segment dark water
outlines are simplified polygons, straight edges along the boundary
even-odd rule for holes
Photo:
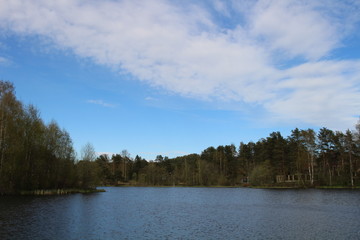
[[[360,239],[360,191],[340,190],[274,190],[223,188],[105,188],[107,192],[85,195],[79,194],[63,196],[25,197],[0,197],[0,239],[155,239]]]

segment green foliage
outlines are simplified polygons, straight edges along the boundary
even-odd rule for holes
[[[45,124],[41,118],[38,110],[32,105],[24,106],[21,102],[16,99],[14,86],[10,82],[0,81],[0,194],[18,193],[22,191],[32,191],[38,189],[57,189],[85,187],[94,186],[96,181],[94,172],[98,168],[90,167],[91,173],[88,177],[85,170],[86,168],[83,163],[75,164],[75,155],[70,135],[65,130],[61,129],[55,121]]]
[[[269,161],[266,161],[262,163],[254,168],[250,174],[250,183],[253,185],[258,186],[262,186],[267,185],[273,183],[273,174],[271,169],[271,165]]]
[[[78,162],[76,166],[78,175],[78,184],[80,188],[87,189],[91,189],[96,187],[99,183],[99,167],[97,163],[92,161],[86,160],[82,160]]]
[[[238,186],[247,185],[249,181],[253,185],[265,185],[294,186],[340,185],[353,186],[359,185],[359,172],[360,141],[357,134],[348,131],[344,134],[339,132],[335,133],[323,127],[318,134],[312,129],[303,130],[294,129],[289,137],[285,138],[278,132],[273,132],[266,138],[256,142],[240,143],[239,150],[233,145],[218,146],[217,148],[209,147],[200,154],[192,154],[170,159],[165,156],[158,155],[155,160],[149,162],[138,156],[134,159],[128,157],[124,159],[123,155],[117,154],[113,156],[111,161],[97,160],[103,173],[101,182],[109,184],[167,185],[192,186]],[[284,182],[276,183],[278,175]]]
[[[102,155],[96,158],[95,150],[91,144],[87,144],[82,148],[80,161],[75,162],[75,155],[70,135],[53,121],[46,125],[40,117],[38,110],[32,105],[25,106],[16,99],[14,86],[9,82],[0,81],[0,194],[43,189],[84,188],[93,188],[99,184],[110,185],[136,184],[143,185],[218,186],[220,185],[235,186],[247,184],[249,180],[252,185],[268,185],[279,179],[287,179],[286,183],[304,186],[330,185],[343,185],[355,187],[360,185],[360,121],[356,126],[356,131],[336,132],[322,127],[318,133],[311,129],[303,130],[295,128],[289,137],[285,138],[278,132],[273,132],[266,138],[261,139],[257,142],[241,143],[238,150],[234,144],[215,147],[209,147],[200,154],[192,154],[171,159],[165,156],[158,155],[154,161],[148,161],[138,156],[132,159],[126,149],[112,156]],[[296,180],[292,177],[289,182],[289,176],[296,176]]]

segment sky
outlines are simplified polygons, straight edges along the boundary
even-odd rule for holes
[[[95,1],[61,0],[57,1],[41,0],[0,0],[0,79],[14,82],[17,98],[26,104],[33,104],[40,110],[41,116],[47,123],[54,120],[69,133],[78,152],[87,143],[91,143],[98,153],[119,153],[126,148],[133,158],[138,155],[150,160],[159,155],[173,157],[194,153],[198,153],[211,146],[234,144],[238,147],[241,142],[257,141],[275,131],[280,131],[286,138],[295,127],[302,129],[326,127],[335,130],[353,129],[360,117],[360,1],[356,0],[260,0],[256,1],[250,0],[171,0],[111,0]]]

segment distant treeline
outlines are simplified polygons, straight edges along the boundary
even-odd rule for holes
[[[0,81],[0,194],[16,193],[22,191],[31,191],[41,189],[68,189],[77,188],[86,189],[101,185],[182,186],[245,186],[249,185],[264,186],[347,186],[351,187],[360,186],[360,123],[357,124],[355,130],[343,132],[322,128],[317,132],[311,129],[302,130],[295,128],[289,137],[284,137],[278,132],[274,132],[268,137],[255,142],[241,143],[237,147],[233,144],[215,147],[209,147],[200,154],[192,154],[180,157],[170,158],[158,155],[154,161],[148,161],[138,156],[131,158],[129,153],[125,150],[118,154],[96,156],[95,151],[91,144],[85,145],[81,152],[80,161],[77,161],[70,136],[53,121],[46,125],[39,116],[38,110],[32,105],[25,106],[16,99],[14,87],[10,82]]]
[[[142,185],[164,185],[203,186],[245,186],[249,184],[259,186],[314,186],[318,185],[325,186],[346,186],[353,187],[360,184],[359,176],[360,172],[360,124],[356,124],[356,131],[335,132],[326,128],[321,128],[318,133],[311,129],[304,130],[294,129],[289,137],[284,138],[279,132],[272,132],[269,137],[256,142],[240,143],[238,149],[234,144],[207,148],[200,154],[192,154],[171,159],[160,155],[153,161],[147,161],[138,156],[131,160],[127,155],[119,154],[114,155],[110,158],[106,155],[101,155],[96,159],[99,169],[99,178],[102,184],[122,184],[126,183]]]
[[[91,170],[95,164],[86,159],[76,162],[72,141],[68,133],[62,129],[53,121],[46,125],[40,117],[38,110],[32,105],[25,105],[16,99],[14,87],[12,83],[5,81],[0,81],[0,194],[9,194],[18,193],[23,190],[28,191],[40,189],[93,188],[96,184],[96,176],[92,176]]]

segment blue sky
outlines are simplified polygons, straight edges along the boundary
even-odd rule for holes
[[[192,153],[199,153],[207,147],[258,140],[269,135],[272,131],[279,131],[286,137],[294,127],[313,128],[326,127],[336,130],[353,129],[359,117],[360,105],[360,1],[327,1],[323,0],[283,1],[193,1],[189,0],[179,1],[152,0],[146,1],[90,1],[0,0],[0,79],[14,82],[19,100],[33,104],[40,110],[42,118],[47,122],[55,120],[70,133],[77,151],[88,142],[93,144],[97,152],[119,153],[126,148],[133,157],[138,154],[149,160],[159,154],[171,157]]]

